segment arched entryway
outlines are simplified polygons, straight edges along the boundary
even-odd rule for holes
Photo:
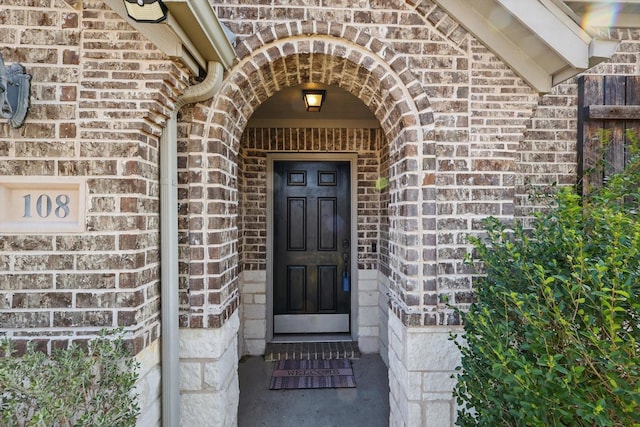
[[[225,78],[219,93],[208,107],[200,106],[193,110],[188,140],[190,145],[184,164],[185,238],[189,243],[184,260],[189,270],[189,291],[184,294],[183,326],[221,329],[220,337],[234,338],[225,344],[230,350],[237,345],[236,360],[244,354],[261,354],[270,336],[267,302],[270,293],[267,275],[267,152],[353,153],[355,162],[357,243],[353,244],[365,255],[361,260],[357,249],[353,253],[358,260],[356,289],[371,290],[373,302],[367,316],[363,315],[363,305],[356,306],[356,337],[367,351],[379,351],[384,359],[388,345],[387,320],[390,308],[393,314],[397,300],[405,306],[416,306],[412,293],[416,291],[413,277],[426,256],[435,256],[435,251],[423,250],[430,242],[422,238],[425,230],[435,225],[418,218],[421,212],[435,212],[433,194],[435,162],[432,113],[420,82],[413,76],[405,59],[395,55],[392,49],[362,31],[345,25],[305,22],[297,26],[282,25],[271,28],[243,41],[237,50],[241,59]],[[375,116],[381,127],[373,130],[315,129],[246,129],[253,111],[281,89],[310,82],[338,87],[358,98]],[[376,256],[370,257],[373,240],[376,244]],[[234,389],[238,382],[231,381],[226,385]],[[367,214],[367,206],[373,206],[374,214]],[[376,235],[367,234],[374,227]]]

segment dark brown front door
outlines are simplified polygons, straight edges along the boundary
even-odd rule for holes
[[[275,161],[274,169],[274,333],[326,333],[349,332],[350,290],[343,281],[345,272],[350,273],[350,163],[345,161]]]

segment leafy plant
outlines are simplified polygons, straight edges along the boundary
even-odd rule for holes
[[[4,357],[0,358],[0,424],[7,426],[134,426],[139,412],[137,396],[132,392],[138,377],[138,362],[130,356],[123,343],[121,333],[116,333],[114,337],[110,337],[113,333],[102,331],[99,337],[90,341],[86,349],[74,344],[67,349],[54,350],[50,357],[30,346],[22,357],[12,357],[15,351],[13,343],[7,339],[2,344]]]
[[[606,185],[581,198],[573,189],[560,189],[554,199],[554,207],[537,217],[533,230],[525,230],[517,225],[511,230],[494,218],[486,222],[487,239],[471,239],[484,274],[478,278],[477,301],[464,316],[466,344],[458,345],[463,357],[454,392],[459,405],[458,424],[464,426],[640,426],[640,191],[640,160],[636,146],[624,171],[609,177]]]

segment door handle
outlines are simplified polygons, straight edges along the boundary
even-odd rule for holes
[[[343,292],[350,292],[351,288],[351,283],[348,265],[349,256],[350,255],[346,252],[343,253],[344,264],[344,268],[342,278],[342,288]]]

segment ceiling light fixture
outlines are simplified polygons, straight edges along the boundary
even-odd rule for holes
[[[136,22],[153,23],[157,23],[161,22],[167,18],[167,7],[159,0],[124,0],[124,3],[128,16]]]
[[[303,90],[302,92],[305,105],[307,112],[320,112],[326,94],[326,90]]]

